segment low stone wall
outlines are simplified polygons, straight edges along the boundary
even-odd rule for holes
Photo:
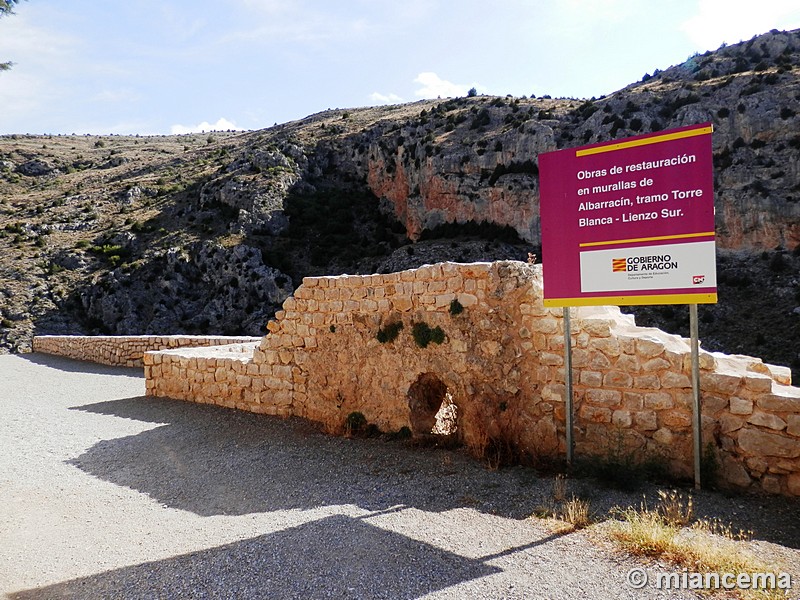
[[[506,261],[494,263],[440,264],[384,275],[307,278],[268,326],[269,334],[259,343],[225,353],[219,349],[178,350],[144,355],[148,394],[212,403],[261,413],[300,416],[322,423],[331,432],[343,432],[349,414],[359,412],[384,432],[410,427],[416,435],[430,435],[440,407],[453,404],[457,437],[479,452],[491,447],[509,448],[525,457],[561,457],[565,450],[565,421],[562,310],[543,307],[541,267]],[[572,308],[576,456],[621,456],[662,461],[676,476],[690,476],[692,468],[690,349],[686,340],[655,329],[636,327],[633,319],[615,307]],[[700,352],[703,439],[721,467],[720,477],[732,486],[800,496],[800,389],[791,387],[789,369],[763,364],[759,359]]]
[[[33,342],[33,351],[114,366],[143,367],[143,356],[145,352],[175,348],[215,346],[259,341],[261,338],[237,336],[191,336],[185,335],[163,336],[144,335],[140,336],[35,336]]]

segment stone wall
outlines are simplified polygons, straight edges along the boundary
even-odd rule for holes
[[[323,424],[330,433],[344,432],[348,415],[356,411],[384,432],[408,427],[417,435],[430,435],[442,405],[455,413],[456,436],[478,453],[501,448],[535,460],[563,457],[565,449],[565,421],[562,310],[543,307],[541,267],[508,261],[470,264],[442,263],[393,274],[307,278],[268,325],[269,333],[258,345],[240,346],[234,352],[221,349],[174,350],[144,355],[147,393],[233,407],[260,413],[301,416]],[[616,455],[659,460],[679,477],[692,475],[690,349],[686,340],[655,329],[636,327],[632,318],[613,307],[572,308],[576,456]],[[700,352],[704,440],[720,464],[722,479],[732,486],[800,496],[800,389],[791,387],[789,369],[763,364],[759,359]],[[418,342],[425,330],[434,339],[423,348]]]
[[[146,335],[136,336],[35,336],[33,342],[33,351],[114,366],[143,367],[143,356],[145,352],[175,348],[216,346],[259,341],[261,338],[232,336],[195,336],[183,335],[161,336]]]

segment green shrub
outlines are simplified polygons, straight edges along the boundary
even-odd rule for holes
[[[380,329],[376,335],[377,340],[382,344],[393,341],[398,337],[399,333],[403,328],[403,324],[401,320],[393,323],[388,324]]]
[[[439,326],[432,328],[424,322],[414,324],[412,331],[412,335],[417,346],[421,348],[425,348],[432,342],[438,344],[444,343],[445,333]]]
[[[357,411],[355,412],[351,412],[347,417],[345,423],[345,431],[346,435],[352,435],[357,434],[365,430],[367,426],[367,420],[363,413]]]
[[[395,434],[395,439],[409,439],[412,437],[412,433],[411,429],[407,426],[402,426]]]
[[[457,298],[453,298],[451,302],[449,307],[449,311],[451,315],[456,315],[461,314],[464,310],[464,308]]]

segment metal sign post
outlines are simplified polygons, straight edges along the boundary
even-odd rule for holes
[[[694,481],[695,489],[701,489],[702,426],[700,394],[699,361],[699,345],[698,322],[698,313],[697,304],[690,304],[690,327],[691,349],[692,377],[693,409],[693,441],[694,463]]]
[[[570,308],[565,306],[563,310],[564,352],[565,386],[565,416],[566,438],[566,460],[568,466],[572,466],[573,460],[573,391],[572,369],[571,336]]]
[[[566,460],[569,465],[573,458],[573,390],[569,306],[692,304],[692,352],[694,400],[694,457],[695,485],[700,488],[701,428],[696,304],[717,302],[712,126],[710,122],[539,154],[541,243],[547,254],[543,264],[543,303],[546,308],[564,307]]]

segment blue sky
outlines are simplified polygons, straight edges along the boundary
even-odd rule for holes
[[[295,0],[161,0],[106,1],[88,0],[29,0],[20,2],[14,16],[0,19],[0,61],[14,60],[15,68],[0,75],[0,133],[156,134],[231,128],[258,129],[300,118],[322,110],[415,101],[420,99],[463,95],[473,86],[482,94],[588,97],[606,94],[640,79],[644,73],[678,64],[692,54],[743,40],[772,29],[800,28],[800,4],[795,0],[510,0],[495,2],[472,0]]]

